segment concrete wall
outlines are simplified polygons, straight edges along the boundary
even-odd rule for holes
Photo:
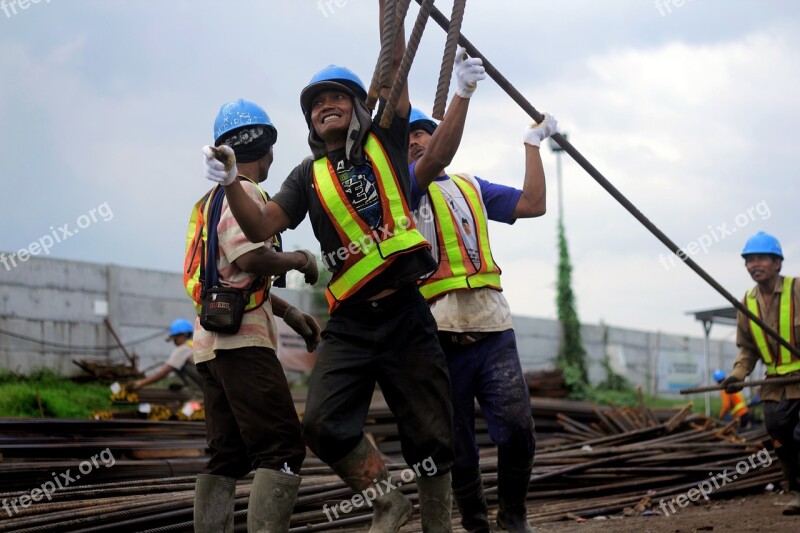
[[[0,266],[0,368],[22,374],[41,369],[48,369],[65,376],[83,372],[71,361],[76,358],[123,364],[127,361],[103,321],[103,316],[96,313],[106,306],[109,321],[128,350],[139,357],[139,368],[144,369],[164,362],[174,345],[165,342],[168,325],[176,318],[194,319],[195,311],[184,290],[181,274],[65,260],[33,257],[9,270]],[[276,289],[276,293],[294,305],[305,307],[310,299],[310,293]]]
[[[47,258],[34,257],[10,270],[0,267],[0,368],[20,373],[46,368],[63,375],[81,373],[71,359],[94,359],[124,363],[125,359],[95,309],[107,304],[109,320],[128,349],[140,357],[139,369],[145,369],[164,361],[172,346],[164,342],[167,326],[176,317],[194,318],[194,310],[184,290],[180,273],[164,272]],[[605,378],[602,362],[607,357],[612,368],[649,392],[668,392],[703,382],[703,350],[702,327],[698,322],[698,338],[584,324],[582,334],[590,361],[590,379],[596,383]],[[515,315],[514,321],[523,368],[529,370],[551,367],[558,350],[561,328],[557,321]],[[732,342],[710,341],[711,368],[731,369],[737,350]],[[311,309],[311,292],[276,288],[276,294],[304,309]],[[96,346],[108,348],[99,350],[87,349]]]

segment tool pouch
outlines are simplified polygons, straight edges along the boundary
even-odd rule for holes
[[[215,286],[208,289],[204,289],[201,294],[201,305],[200,324],[205,330],[220,333],[232,334],[237,333],[241,325],[242,320],[249,297],[248,292],[239,289]]]

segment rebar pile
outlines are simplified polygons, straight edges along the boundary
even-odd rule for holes
[[[667,502],[726,471],[729,478],[736,475],[741,478],[713,488],[709,497],[752,490],[780,481],[779,465],[773,454],[763,449],[768,439],[762,428],[736,434],[731,426],[724,427],[691,413],[690,406],[678,411],[653,412],[646,408],[598,409],[595,405],[536,398],[531,402],[538,432],[536,460],[528,497],[531,522],[540,522],[621,512],[642,513],[658,510],[662,499]],[[97,422],[49,421],[58,425],[50,435],[36,437],[39,453],[54,453],[63,444],[62,454],[87,459],[90,451],[108,447],[117,458],[113,467],[99,467],[86,476],[85,483],[53,491],[49,501],[44,499],[17,512],[0,514],[0,532],[77,531],[191,531],[194,477],[205,462],[205,457],[136,461],[125,456],[135,445],[164,448],[169,441],[178,444],[202,439],[203,424],[188,422],[157,423],[130,421]],[[292,519],[292,531],[317,531],[346,528],[365,531],[370,519],[370,507],[340,507],[354,495],[328,468],[311,455],[304,465],[302,486]],[[0,476],[4,481],[0,499],[18,499],[65,469],[77,470],[77,462],[10,459],[6,449],[14,439],[6,429],[15,428],[17,438],[42,422],[0,420],[0,448],[7,458],[0,465]],[[366,431],[389,458],[392,483],[417,503],[414,475],[399,459],[399,446],[393,417],[379,397],[370,411]],[[496,508],[497,456],[493,447],[482,446],[481,469],[490,509]],[[247,504],[252,478],[241,480],[236,493],[236,531],[245,531]],[[419,531],[419,513],[402,531]],[[483,420],[479,421],[480,442],[488,443]],[[748,467],[744,475],[735,473],[744,460]],[[8,449],[18,455],[23,441]],[[298,413],[303,413],[303,398],[298,397]],[[543,439],[542,426],[554,429]],[[460,522],[454,509],[454,524]]]

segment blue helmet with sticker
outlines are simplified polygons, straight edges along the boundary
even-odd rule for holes
[[[433,134],[438,124],[417,108],[412,107],[409,118],[409,132],[412,132],[416,130],[421,129],[425,131],[429,134]]]
[[[774,255],[783,260],[782,250],[779,242],[775,237],[764,232],[758,232],[747,240],[741,254],[743,258],[750,254],[767,254]]]
[[[252,102],[242,99],[233,102],[229,102],[222,105],[214,123],[214,135],[215,145],[219,146],[227,135],[240,128],[250,126],[265,126],[271,135],[271,140],[270,144],[273,144],[277,138],[277,131],[266,112],[263,108]]]
[[[724,371],[720,369],[717,369],[713,374],[713,379],[718,383],[722,382],[726,377],[726,375]]]
[[[326,89],[331,90],[342,90],[353,96],[365,101],[367,97],[367,92],[365,86],[357,75],[348,68],[335,65],[329,65],[318,72],[313,76],[307,85],[301,92],[301,108],[305,116],[310,115],[312,98],[319,92]]]

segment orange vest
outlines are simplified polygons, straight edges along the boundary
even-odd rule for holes
[[[201,268],[206,258],[206,245],[208,238],[208,229],[207,224],[209,207],[219,185],[213,187],[213,188],[194,204],[190,217],[186,238],[183,277],[184,286],[189,297],[193,300],[196,311],[200,315],[201,309],[203,283],[200,278]],[[263,281],[263,289],[256,290],[250,294],[245,310],[249,311],[260,307],[269,296],[269,290],[271,286],[271,277],[267,276]],[[251,182],[261,194],[266,203],[269,197],[256,183],[245,176],[238,176]],[[277,235],[272,239],[276,246],[281,243]]]
[[[342,245],[336,253],[343,262],[339,270],[329,283],[326,292],[330,313],[334,311],[342,301],[350,297],[389,266],[398,256],[430,245],[416,228],[403,193],[385,150],[374,134],[370,133],[364,146],[364,150],[372,165],[380,195],[383,214],[383,227],[373,231],[365,221],[355,212],[346,195],[328,157],[317,159],[313,164],[313,174],[314,188],[322,205],[340,238]]]
[[[480,269],[475,267],[467,252],[460,229],[461,224],[449,206],[438,184],[434,181],[428,188],[428,193],[434,214],[438,246],[439,268],[428,278],[421,283],[420,290],[423,296],[430,302],[452,291],[486,287],[501,291],[500,277],[501,271],[494,261],[489,244],[487,222],[488,218],[484,210],[479,191],[470,181],[456,175],[450,175],[451,179],[461,192],[469,207],[476,232],[477,247],[480,255]]]
[[[723,418],[729,411],[731,415],[736,420],[748,412],[748,410],[743,396],[741,392],[731,394],[726,392],[723,390],[721,393],[722,406],[721,407],[719,418]]]

